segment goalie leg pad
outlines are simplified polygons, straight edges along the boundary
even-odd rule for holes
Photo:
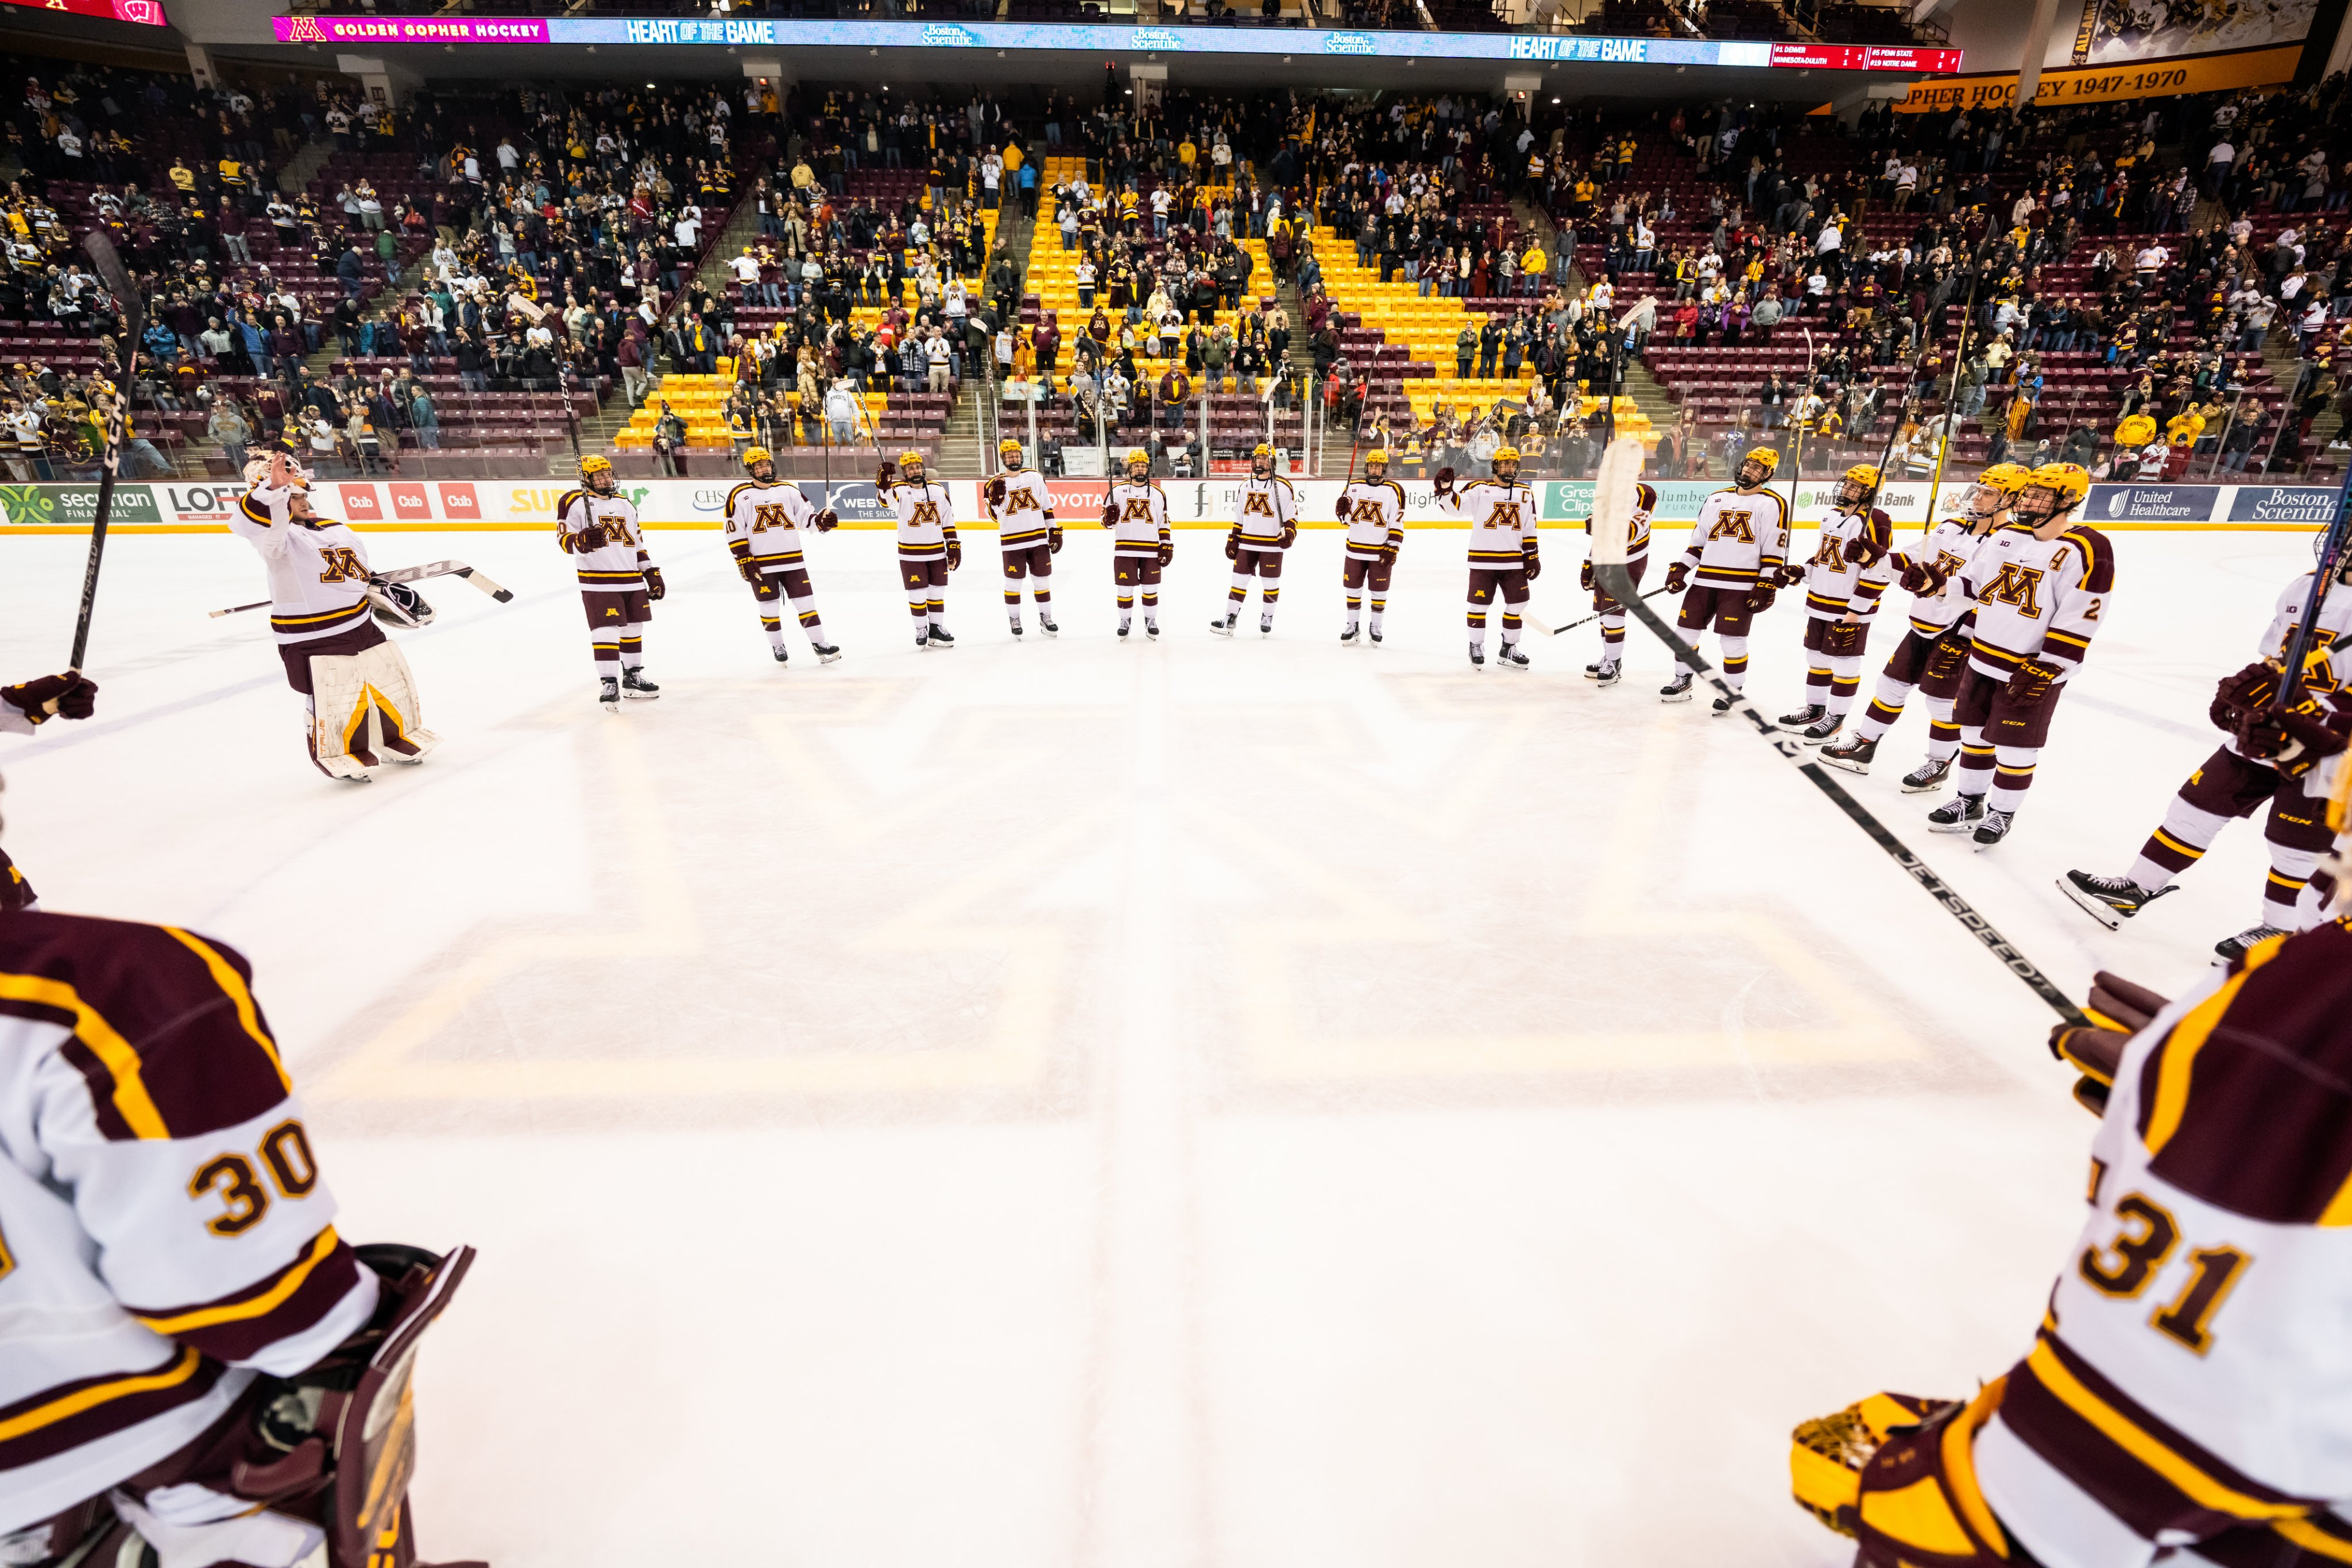
[[[377,748],[401,758],[422,758],[440,738],[421,725],[421,706],[405,660],[389,639],[383,639],[354,654],[313,656],[310,660],[312,755],[322,770],[340,778],[378,765]]]
[[[1862,1568],[2031,1568],[2032,1560],[2004,1531],[1977,1484],[1973,1451],[1976,1435],[2000,1406],[2006,1380],[1995,1380],[1969,1403],[1922,1400],[1907,1396],[1876,1395],[1831,1416],[1805,1423],[1793,1434],[1792,1480],[1798,1502],[1835,1531],[1860,1538]]]

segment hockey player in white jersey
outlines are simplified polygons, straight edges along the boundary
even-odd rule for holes
[[[1444,466],[1433,477],[1440,511],[1467,519],[1470,528],[1468,601],[1469,661],[1475,670],[1484,671],[1487,609],[1498,596],[1505,605],[1497,664],[1507,670],[1526,672],[1530,663],[1520,648],[1521,607],[1529,598],[1529,584],[1540,575],[1538,508],[1533,489],[1518,480],[1519,451],[1507,445],[1497,448],[1490,459],[1490,477],[1457,486],[1453,469]]]
[[[2053,464],[2036,468],[2014,505],[2015,521],[1987,537],[1962,572],[1964,591],[1973,605],[1970,650],[1953,711],[1962,735],[1955,796],[1927,814],[1930,831],[1971,834],[1979,850],[2002,842],[2030,787],[2055,707],[2099,629],[2108,622],[2115,577],[2113,547],[2104,535],[2076,520],[2090,486],[2089,474],[2076,464]]]
[[[1346,623],[1339,641],[1345,646],[1359,646],[1362,601],[1370,597],[1369,641],[1373,646],[1381,643],[1386,600],[1403,538],[1404,493],[1402,486],[1387,476],[1391,455],[1383,449],[1376,449],[1363,455],[1364,476],[1345,486],[1337,502],[1337,518],[1346,528],[1342,586],[1346,593]]]
[[[2310,880],[2329,841],[2322,801],[2312,793],[2316,781],[2246,754],[2234,732],[2182,784],[2164,817],[2121,877],[2070,870],[2059,885],[2074,902],[2111,929],[2178,884],[2175,879],[2200,860],[2228,824],[2269,805],[2264,834],[2270,862],[2255,925],[2218,944],[2222,957],[2233,957],[2268,936],[2305,928],[2321,918]],[[2256,650],[2256,661],[2221,682],[2210,715],[2218,727],[2230,731],[2240,708],[2258,707],[2276,690],[2297,624],[2309,600],[2315,574],[2306,572],[2284,587]],[[2328,643],[2352,633],[2352,559],[2347,559],[2321,601],[2304,686],[2309,693],[2333,697],[2344,690],[2342,673],[2325,652]]]
[[[98,685],[74,670],[0,688],[0,733],[30,734],[52,718],[84,719],[93,715]],[[5,850],[0,848],[0,915],[36,908],[38,894]]]
[[[616,712],[624,695],[633,699],[657,698],[660,689],[643,675],[643,635],[651,617],[650,604],[665,597],[666,586],[658,568],[650,563],[634,504],[619,493],[616,475],[608,458],[592,454],[580,461],[583,488],[565,492],[558,500],[556,520],[559,548],[574,558],[599,682],[599,700],[606,712]]]
[[[780,615],[781,601],[789,601],[820,663],[836,662],[841,651],[827,642],[816,607],[804,554],[803,528],[824,533],[838,526],[838,515],[831,508],[816,509],[796,485],[778,482],[772,455],[763,446],[747,448],[741,460],[750,478],[731,488],[724,506],[724,537],[728,548],[760,607],[760,620],[777,664],[789,661]]]
[[[883,463],[877,476],[877,490],[896,516],[900,575],[915,625],[915,640],[918,650],[949,650],[956,642],[945,626],[944,591],[950,572],[961,564],[961,550],[949,487],[928,478],[921,452],[908,448],[896,464]]]
[[[1819,526],[1814,551],[1805,562],[1785,562],[1781,576],[1782,586],[1804,586],[1806,618],[1803,645],[1810,656],[1805,706],[1778,720],[1780,729],[1799,731],[1807,745],[1824,744],[1840,730],[1858,689],[1860,667],[1883,593],[1892,579],[1893,519],[1874,504],[1882,480],[1876,466],[1859,463],[1844,471],[1831,515]]]
[[[249,486],[228,526],[256,549],[268,570],[271,604],[270,624],[290,686],[306,700],[306,749],[316,766],[329,777],[363,783],[384,759],[415,766],[439,739],[423,726],[420,703],[407,663],[377,622],[414,627],[428,622],[434,612],[412,588],[374,581],[364,540],[342,522],[320,517],[311,507],[309,476],[280,451],[248,464]]]
[[[1592,607],[1600,622],[1601,650],[1601,658],[1585,668],[1585,676],[1606,687],[1620,682],[1627,614],[1626,608],[1599,584],[1590,558],[1580,565],[1580,587],[1592,594]],[[1646,567],[1653,516],[1658,501],[1655,487],[1646,482],[1637,482],[1624,564],[1633,586],[1639,585]],[[1593,519],[1589,514],[1583,525],[1588,537],[1591,534]]]
[[[1146,640],[1158,639],[1157,610],[1163,569],[1172,561],[1173,548],[1165,492],[1150,478],[1150,456],[1139,446],[1127,454],[1124,476],[1108,485],[1101,521],[1114,535],[1113,566],[1119,617],[1118,634],[1122,640],[1129,638],[1136,599],[1140,596]]]
[[[1696,641],[1710,626],[1717,635],[1723,680],[1737,693],[1744,688],[1751,617],[1772,606],[1790,546],[1789,501],[1767,487],[1780,457],[1774,448],[1760,446],[1748,451],[1735,472],[1733,486],[1710,495],[1703,503],[1685,554],[1669,565],[1664,585],[1668,592],[1685,595],[1676,624]],[[1659,694],[1663,702],[1689,701],[1695,672],[1678,660],[1675,676]],[[1732,700],[1718,695],[1712,707],[1717,716],[1732,710]]]
[[[1261,583],[1261,635],[1272,632],[1284,557],[1297,534],[1297,499],[1291,481],[1275,474],[1272,447],[1261,442],[1252,452],[1250,474],[1236,494],[1234,518],[1223,551],[1234,564],[1226,613],[1211,623],[1213,632],[1231,637],[1246,601],[1253,576]]]
[[[1824,1523],[1858,1540],[1864,1568],[2280,1568],[2352,1562],[2352,1225],[2345,1224],[2352,1150],[2352,921],[2339,918],[2257,944],[2170,1002],[2102,974],[2092,990],[2092,1013],[2120,1030],[2059,1028],[2053,1050],[2084,1071],[2077,1096],[2099,1110],[2079,1235],[2060,1253],[2057,1278],[2024,1355],[1969,1399],[1941,1400],[1881,1393],[1796,1428],[1790,1469],[1797,1500]],[[2340,834],[2351,789],[2340,729],[2313,728],[2311,741],[2336,748],[2314,768],[2333,830]]]
[[[1936,789],[1946,783],[1959,746],[1959,727],[1951,714],[1966,664],[1971,626],[1961,573],[1985,538],[2010,520],[2011,507],[2031,476],[2021,465],[2004,464],[1987,468],[1978,478],[1963,514],[1938,521],[1918,543],[1891,555],[1889,563],[1902,587],[1914,595],[1907,631],[1883,670],[1872,701],[1838,740],[1822,747],[1822,762],[1859,774],[1868,773],[1879,738],[1897,722],[1915,686],[1927,700],[1931,719],[1927,760],[1902,779],[1902,789],[1912,794]]]
[[[0,1563],[23,1565],[241,1564],[252,1568],[415,1568],[415,1523],[405,1493],[415,1458],[411,1352],[471,1263],[469,1248],[448,1254],[347,1243],[279,1044],[251,987],[251,966],[230,946],[180,928],[31,912],[0,916]]]
[[[1036,609],[1041,634],[1051,639],[1059,633],[1051,611],[1052,556],[1062,548],[1063,533],[1055,519],[1051,497],[1043,476],[1026,465],[1024,449],[1017,440],[1007,438],[1000,442],[999,452],[1004,469],[987,482],[983,491],[990,516],[997,525],[1006,585],[1003,591],[1011,632],[1016,639],[1024,635],[1021,604],[1022,584],[1025,579]]]

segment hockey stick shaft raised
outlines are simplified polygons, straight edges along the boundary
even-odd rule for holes
[[[119,383],[106,416],[104,464],[94,509],[92,534],[68,669],[79,672],[87,655],[94,613],[95,599],[110,523],[112,501],[122,455],[131,434],[130,408],[138,348],[144,327],[144,306],[110,238],[101,229],[85,235],[84,246],[122,313],[123,329]]]
[[[1627,606],[1686,666],[1698,672],[1771,747],[1825,795],[1950,915],[2068,1024],[2083,1028],[2090,1022],[2085,1013],[1980,914],[1839,784],[1819,762],[1807,759],[1803,744],[1786,735],[1717,674],[1714,668],[1636,593],[1626,568],[1614,562],[1596,566],[1596,576],[1605,590]]]
[[[411,567],[394,569],[377,574],[383,581],[410,582],[443,576],[457,576],[500,602],[509,602],[515,595],[462,561],[444,560]],[[265,600],[209,612],[209,618],[217,618],[268,607],[273,601]]]

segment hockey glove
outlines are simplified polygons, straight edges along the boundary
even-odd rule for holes
[[[658,601],[666,596],[666,586],[659,568],[649,565],[644,569],[643,575],[648,601]]]
[[[1172,541],[1163,540],[1160,546],[1157,554],[1158,564],[1163,568],[1171,564],[1174,553]]]
[[[1280,537],[1281,546],[1286,549],[1294,545],[1299,532],[1297,524],[1285,524]]]
[[[1861,622],[1834,622],[1826,627],[1822,639],[1822,653],[1833,658],[1859,656],[1863,649],[1866,627]]]
[[[1759,613],[1769,610],[1777,601],[1778,588],[1774,582],[1768,579],[1760,580],[1747,595],[1746,603],[1748,609],[1751,613]]]
[[[1224,553],[1228,559],[1237,561],[1240,549],[1240,536],[1237,530],[1229,533],[1224,544]]]
[[[1057,525],[1049,528],[1047,541],[1049,553],[1059,553],[1063,547],[1064,541],[1063,529]]]
[[[756,589],[761,585],[762,573],[757,562],[748,552],[735,557],[737,570],[746,582]]]
[[[1440,468],[1433,477],[1432,483],[1436,493],[1441,496],[1450,495],[1454,489],[1456,477],[1455,471],[1450,465]]]
[[[1349,521],[1352,511],[1351,505],[1344,492],[1335,504],[1335,517],[1343,523]]]
[[[603,526],[592,523],[574,533],[566,536],[566,547],[574,553],[584,554],[602,549],[608,541],[608,536]]]
[[[2028,658],[2021,663],[2012,673],[2005,685],[2004,694],[2009,703],[2018,706],[2028,706],[2042,702],[2062,671],[2058,665],[2042,660]]]
[[[814,525],[819,532],[831,532],[839,526],[838,514],[835,509],[828,507],[816,512],[814,517]]]
[[[1534,551],[1528,551],[1523,558],[1523,570],[1528,580],[1531,582],[1538,579],[1540,573],[1540,561],[1538,557]]]
[[[1670,564],[1666,573],[1664,587],[1668,593],[1681,593],[1686,586],[1690,570],[1687,563],[1678,560]]]
[[[1101,525],[1107,528],[1114,528],[1118,518],[1119,509],[1115,502],[1107,501],[1103,507],[1101,516]]]
[[[989,482],[986,492],[987,499],[992,512],[1001,507],[1007,495],[1007,486],[1003,478],[994,478]]]
[[[1937,563],[1913,561],[1899,556],[1897,559],[1900,567],[1900,586],[1906,591],[1920,596],[1932,597],[1941,591],[1948,580],[1948,576]]]
[[[1845,554],[1849,561],[1864,570],[1872,566],[1887,554],[1891,547],[1888,542],[1874,538],[1865,532],[1846,547]]]
[[[2307,695],[2291,706],[2276,712],[2261,711],[2245,716],[2235,730],[2241,751],[2267,762],[2290,777],[2301,777],[2324,758],[2347,749],[2347,736],[2336,727],[2352,720],[2352,713],[2338,717]]]
[[[2073,1092],[2075,1099],[2095,1114],[2104,1115],[2109,1092],[2124,1049],[2130,1038],[2168,1005],[2167,998],[2105,971],[2095,973],[2086,1009],[2095,1022],[2089,1027],[2061,1024],[2053,1028],[2048,1040],[2053,1054],[2082,1073]]]
[[[1928,653],[1924,664],[1923,676],[1925,680],[1940,682],[1949,680],[1959,673],[1967,660],[1970,645],[1970,639],[1948,635],[1938,641]]]
[[[897,464],[886,461],[878,465],[876,482],[877,490],[886,491],[896,482],[898,473]]]
[[[1592,563],[1588,559],[1580,566],[1580,588],[1590,592],[1595,589],[1595,580]]]
[[[2217,685],[2215,695],[2209,710],[2209,719],[2218,729],[2234,731],[2242,719],[2266,706],[2277,689],[2283,667],[2266,661],[2257,661],[2223,678]]]
[[[959,570],[962,559],[961,547],[959,540],[951,538],[947,541],[946,559],[949,570],[952,571]]]
[[[38,677],[15,685],[0,687],[0,700],[5,700],[37,726],[55,715],[76,720],[91,716],[98,685],[76,672]]]
[[[1791,561],[1780,564],[1777,570],[1777,584],[1780,587],[1795,587],[1803,583],[1806,577],[1806,568],[1801,564]]]

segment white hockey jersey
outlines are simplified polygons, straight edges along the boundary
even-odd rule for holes
[[[1051,497],[1043,476],[1032,468],[1011,469],[999,476],[1005,484],[1005,497],[1001,506],[990,504],[1003,549],[1023,549],[1046,542],[1055,520]]]
[[[1439,510],[1468,519],[1470,530],[1467,563],[1474,570],[1513,571],[1522,568],[1527,555],[1537,548],[1539,522],[1536,494],[1530,486],[1489,478],[1467,480],[1437,500]]]
[[[1810,618],[1840,621],[1850,614],[1865,622],[1874,618],[1881,598],[1895,573],[1890,558],[1893,536],[1892,519],[1881,509],[1870,507],[1858,512],[1834,512],[1819,526],[1816,547],[1805,567],[1806,610]],[[1865,540],[1877,550],[1876,559],[1865,567],[1859,559]]]
[[[1157,558],[1162,547],[1171,542],[1166,495],[1157,482],[1138,483],[1117,479],[1108,487],[1107,503],[1116,510],[1112,526],[1115,556]]]
[[[361,537],[341,522],[319,517],[295,518],[289,511],[296,487],[255,486],[243,497],[229,527],[256,548],[267,568],[271,601],[271,630],[281,646],[346,632],[368,622],[373,608],[365,591],[370,570],[366,548]]]
[[[286,1375],[309,1368],[364,1324],[377,1301],[377,1280],[335,1232],[335,1202],[323,1180],[278,1046],[250,990],[250,966],[230,947],[175,928],[38,913],[0,917],[0,1537],[53,1516],[188,1445],[242,1394],[257,1373]]]
[[[1635,487],[1635,506],[1630,518],[1625,560],[1629,566],[1645,561],[1651,540],[1653,517],[1657,504],[1657,494],[1654,486],[1646,482],[1637,482]],[[1593,517],[1589,514],[1584,520],[1585,531],[1589,537],[1592,533]]]
[[[1959,580],[1985,538],[1972,532],[1967,518],[1945,518],[1929,530],[1919,542],[1892,555],[1889,561],[1897,576],[1910,563],[1931,565],[1944,573],[1944,586],[1932,595],[1915,595],[1909,612],[1911,629],[1923,637],[1939,637],[1968,608],[1965,586]]]
[[[634,505],[622,496],[603,497],[583,488],[566,492],[559,500],[556,513],[560,544],[574,557],[578,585],[583,590],[610,592],[642,588],[647,559]],[[602,527],[606,536],[602,546],[584,552],[574,548],[572,541],[592,523]]]
[[[1788,499],[1767,487],[1746,493],[1734,487],[1717,491],[1703,501],[1682,560],[1692,569],[1691,580],[1702,586],[1738,590],[1753,589],[1766,573],[1777,571],[1787,559],[1790,538]]]
[[[731,554],[757,561],[762,572],[782,572],[804,565],[803,527],[812,523],[817,510],[797,486],[787,482],[744,481],[731,488],[725,504],[724,538]]]
[[[1402,485],[1391,479],[1352,481],[1343,491],[1340,498],[1348,504],[1346,554],[1359,559],[1376,560],[1383,558],[1387,550],[1401,547],[1403,538],[1404,493]]]
[[[2352,1100],[2343,1087],[2352,1071],[2352,929],[2342,919],[2258,945],[2242,961],[2211,969],[2126,1045],[2091,1154],[2086,1224],[2065,1257],[2033,1350],[2010,1372],[2000,1411],[1975,1438],[1976,1477],[2002,1526],[2043,1564],[2141,1565],[2158,1558],[2158,1546],[2224,1538],[2234,1550],[2187,1555],[2188,1563],[2316,1563],[2352,1560]]]
[[[1965,591],[1975,610],[1970,668],[2004,681],[2025,659],[2037,658],[2056,667],[2055,681],[2063,682],[2079,664],[2104,620],[2114,580],[2113,546],[2096,530],[2079,524],[2045,542],[2021,523],[1997,528],[1981,544],[1963,572]]]
[[[2310,662],[2316,653],[2336,639],[2352,633],[2352,589],[2337,583],[2322,601],[2311,652],[2306,652],[2305,688],[2324,695],[2343,690],[2343,669],[2334,659],[2321,656],[2315,664]],[[2311,590],[2314,574],[2307,571],[2283,588],[2255,653],[2257,659],[2284,662]],[[2304,775],[2304,792],[2316,796],[2317,770]],[[2242,755],[2234,734],[2224,738],[2223,748]]]
[[[1236,495],[1234,525],[1243,548],[1262,551],[1285,549],[1285,531],[1297,524],[1298,510],[1296,491],[1290,481],[1276,475],[1262,480],[1253,476],[1244,480]]]
[[[949,487],[932,479],[920,484],[902,481],[890,486],[887,497],[896,516],[898,551],[902,558],[923,559],[944,557],[949,543],[956,539],[954,513]]]

